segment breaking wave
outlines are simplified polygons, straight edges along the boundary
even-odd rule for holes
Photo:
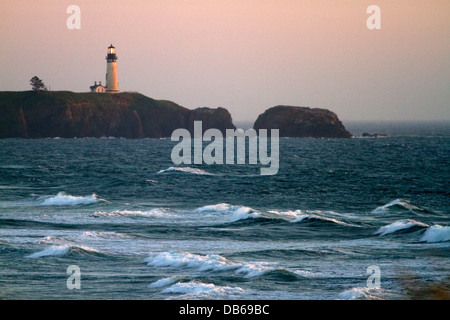
[[[284,211],[270,210],[266,212],[260,212],[247,206],[232,205],[225,203],[218,203],[220,204],[210,205],[198,208],[193,212],[200,213],[212,214],[217,217],[224,216],[227,222],[234,222],[253,218],[255,222],[265,221],[298,223],[305,221],[324,223],[330,223],[347,226],[357,227],[359,226],[345,221],[343,218],[350,218],[345,215],[336,213],[332,211],[327,211],[323,212],[318,210],[314,211],[306,210]]]
[[[195,212],[200,213],[206,213],[221,214],[226,216],[229,222],[233,222],[250,218],[261,218],[261,215],[251,208],[243,206],[235,206],[228,204],[224,203],[220,203],[220,204],[204,206],[196,209]]]
[[[149,288],[159,288],[168,286],[176,282],[177,280],[177,278],[175,277],[170,277],[166,278],[163,278],[158,280],[154,282],[149,285]]]
[[[102,252],[85,246],[81,246],[59,245],[53,245],[53,246],[27,256],[27,258],[40,258],[50,256],[64,256],[68,255],[73,252],[85,255],[94,255],[101,254]]]
[[[289,222],[298,223],[306,221],[317,221],[321,223],[325,222],[326,223],[331,223],[339,225],[350,226],[358,227],[357,225],[351,224],[331,216],[340,215],[336,213],[331,211],[326,212],[318,211],[308,211],[308,210],[304,212],[300,210],[296,210],[293,215],[293,219]]]
[[[347,300],[368,300],[381,299],[380,295],[384,292],[380,289],[371,288],[363,287],[354,287],[356,288],[349,289],[342,292],[338,294],[338,299]]]
[[[380,213],[399,212],[407,211],[410,212],[429,212],[428,210],[411,204],[408,200],[396,199],[382,206],[378,207],[371,212],[374,213]]]
[[[66,206],[85,205],[92,204],[102,200],[95,193],[89,196],[74,196],[67,194],[64,192],[60,192],[55,196],[48,196],[40,197],[39,202],[40,200],[40,205],[45,206]]]
[[[202,297],[210,299],[215,297],[216,298],[222,298],[226,297],[227,299],[241,295],[245,291],[241,288],[237,287],[221,286],[215,285],[211,283],[204,283],[199,281],[195,281],[183,282],[179,282],[163,290],[162,293],[169,294],[181,294],[189,296],[193,296],[197,298]]]
[[[109,212],[96,212],[91,216],[96,217],[131,217],[129,218],[138,217],[152,217],[156,218],[163,217],[168,217],[172,216],[172,213],[167,210],[159,208],[155,208],[147,211],[135,210],[125,210]]]
[[[27,256],[29,258],[39,258],[47,256],[63,255],[67,255],[70,251],[71,247],[66,245],[64,246],[51,246],[51,247]]]
[[[439,242],[443,242],[450,241],[450,227],[446,226],[435,225],[430,227],[425,231],[425,232],[421,240],[422,241],[430,243]]]
[[[239,263],[231,261],[217,254],[207,255],[199,255],[186,252],[171,251],[169,252],[164,252],[152,257],[145,259],[147,266],[156,267],[161,267],[182,268],[193,269],[200,272],[211,272],[234,271],[234,273],[243,275],[247,278],[251,278],[260,276],[275,269],[261,263]]]
[[[428,226],[427,224],[423,223],[410,219],[407,219],[403,220],[398,220],[388,225],[382,227],[374,234],[384,235],[394,233],[398,231],[415,227],[427,228]]]

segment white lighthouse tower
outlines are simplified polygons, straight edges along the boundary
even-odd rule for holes
[[[118,93],[119,91],[118,79],[117,70],[117,56],[115,51],[115,47],[111,44],[111,45],[112,46],[108,47],[108,52],[106,58],[107,62],[106,83],[106,92],[109,93]]]

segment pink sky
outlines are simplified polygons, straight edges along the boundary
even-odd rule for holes
[[[29,79],[36,74],[53,90],[87,91],[94,81],[105,81],[106,49],[112,42],[117,48],[120,91],[138,91],[152,98],[170,100],[188,108],[222,106],[230,111],[234,120],[253,120],[266,109],[279,104],[327,108],[336,112],[342,120],[450,120],[450,0],[377,0],[373,1],[357,0],[168,0],[130,1],[46,0],[35,1],[1,0],[0,7],[0,90],[30,90]],[[68,30],[66,8],[73,3],[81,8],[81,30]],[[366,8],[373,3],[381,8],[381,30],[368,30]]]

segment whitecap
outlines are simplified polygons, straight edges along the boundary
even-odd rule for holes
[[[195,212],[200,213],[216,213],[223,214],[227,216],[229,222],[233,222],[250,218],[260,218],[261,216],[260,214],[255,212],[252,208],[244,206],[235,206],[225,203],[219,203],[221,204],[210,205],[204,206],[196,209]]]
[[[317,220],[321,221],[330,222],[337,224],[348,226],[358,227],[357,225],[351,224],[338,219],[329,217],[330,216],[325,216],[324,214],[330,215],[335,214],[335,213],[331,211],[323,213],[324,212],[318,211],[306,211],[305,213],[300,210],[296,210],[294,213],[296,214],[296,218],[290,221],[290,222],[294,223],[298,223],[301,222],[306,219]]]
[[[49,256],[63,256],[68,254],[72,252],[74,252],[82,254],[95,254],[102,253],[101,251],[85,246],[82,245],[78,246],[67,245],[63,244],[64,245],[52,245],[51,247],[27,256],[29,258],[39,258]]]
[[[147,258],[145,261],[148,266],[165,267],[186,268],[190,268],[197,269],[200,271],[220,271],[234,269],[237,267],[235,264],[223,257],[218,255],[198,255],[187,252],[182,252],[172,251],[170,252],[165,252],[161,253],[154,257]]]
[[[283,220],[290,222],[297,222],[301,221],[301,217],[305,218],[307,216],[303,214],[301,210],[291,211],[287,211],[269,210],[267,214],[266,214],[268,218],[278,219]],[[298,219],[300,219],[298,221],[294,221]]]
[[[219,255],[215,254],[199,255],[186,252],[171,251],[169,252],[163,252],[157,255],[143,260],[148,264],[146,266],[157,267],[187,268],[196,270],[200,272],[210,272],[233,271],[237,274],[242,274],[247,278],[251,278],[260,276],[274,269],[263,263],[239,263],[231,261]]]
[[[159,288],[168,286],[176,282],[177,280],[177,278],[175,277],[170,277],[166,278],[163,278],[158,280],[154,282],[149,285],[149,288]]]
[[[378,207],[371,212],[374,213],[384,213],[394,211],[426,211],[425,209],[412,205],[409,201],[400,199],[396,199],[382,206]]]
[[[353,287],[355,288],[348,289],[338,294],[337,298],[343,300],[380,300],[388,298],[392,294],[392,290],[388,290],[378,287],[371,288],[367,287]]]
[[[306,219],[310,219],[313,217],[307,214],[301,214],[296,217],[296,218],[289,222],[296,223],[297,223],[301,222]]]
[[[426,230],[421,240],[429,243],[450,241],[450,227],[447,226],[433,225]]]
[[[346,290],[338,294],[338,298],[340,299],[347,300],[366,299],[369,297],[369,289],[365,287],[356,287],[358,288],[354,288],[347,290]]]
[[[157,173],[173,172],[173,171],[177,172],[181,172],[199,175],[214,175],[201,169],[189,167],[169,167],[169,168],[162,170],[161,170]]]
[[[98,197],[95,193],[89,196],[75,196],[69,195],[64,192],[60,192],[55,196],[50,196],[42,197],[42,201],[39,205],[46,206],[66,206],[85,205],[95,203],[101,200]]]
[[[406,219],[404,220],[398,220],[388,225],[381,227],[375,234],[385,235],[397,232],[397,231],[407,229],[413,227],[428,227],[428,225],[411,219]]]
[[[64,255],[68,254],[71,250],[71,246],[65,245],[61,245],[59,246],[52,246],[48,248],[43,250],[27,256],[29,258],[38,258],[47,256]]]
[[[80,236],[81,239],[123,239],[130,238],[130,236],[126,234],[122,233],[119,233],[111,231],[100,232],[98,231],[85,231],[87,232],[83,232]]]
[[[260,263],[247,263],[235,271],[236,274],[243,274],[247,278],[252,278],[261,276],[265,274],[270,271],[274,270],[274,269],[266,265],[264,265]]]
[[[295,270],[289,270],[287,271],[291,272],[296,275],[306,278],[312,278],[319,277],[323,276],[323,274],[306,270],[302,270],[299,269]]]
[[[168,288],[165,289],[161,292],[165,293],[169,293],[190,294],[197,294],[210,291],[217,289],[217,288],[214,284],[208,283],[204,283],[197,281],[190,281],[192,282],[187,282],[177,283]]]
[[[114,211],[112,214],[119,216],[136,216],[157,217],[162,217],[171,216],[171,213],[166,210],[159,208],[155,208],[150,210],[145,211],[139,210],[130,210]]]
[[[221,286],[215,285],[212,283],[204,283],[196,280],[188,282],[179,282],[163,290],[162,293],[169,294],[181,294],[189,296],[203,297],[213,298],[211,297],[223,298],[241,294],[245,291],[241,288],[237,287]]]
[[[160,217],[165,217],[173,215],[165,209],[157,208],[155,208],[150,210],[145,211],[137,210],[127,210],[117,211],[116,213],[119,215],[128,216],[126,215],[137,216]]]

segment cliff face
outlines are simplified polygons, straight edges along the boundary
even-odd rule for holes
[[[259,116],[254,124],[254,130],[265,129],[279,129],[279,133],[280,137],[315,137],[338,138],[350,138],[352,135],[345,128],[335,113],[325,109],[303,107],[285,106],[277,106],[269,109]]]
[[[169,101],[157,101],[137,93],[102,94],[96,93],[78,93],[62,91],[56,92],[0,92],[0,138],[18,137],[29,138],[61,137],[65,138],[78,137],[99,137],[106,136],[132,138],[148,138],[170,137],[174,129],[183,128],[193,131],[193,120],[203,120],[203,130],[214,128],[222,130],[235,128],[232,122],[231,116],[227,110],[222,108],[215,109],[203,108],[190,110]]]
[[[193,109],[189,117],[188,125],[188,129],[193,135],[193,121],[202,121],[203,131],[207,130],[209,128],[215,128],[220,130],[225,137],[226,129],[236,129],[232,123],[232,119],[230,113],[225,109],[220,107],[216,109],[207,108],[207,107]]]

